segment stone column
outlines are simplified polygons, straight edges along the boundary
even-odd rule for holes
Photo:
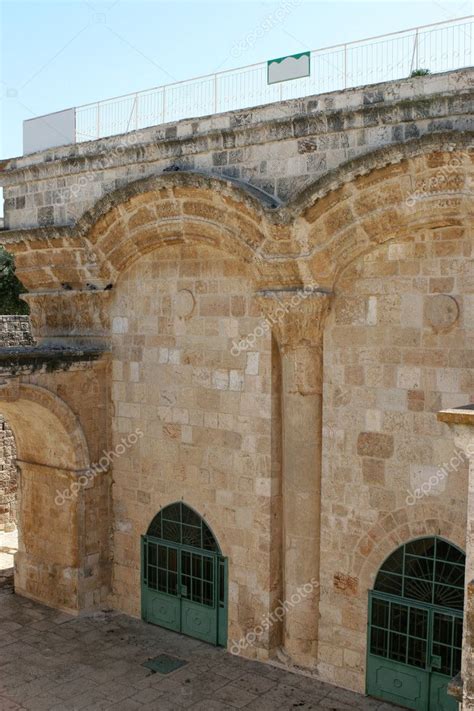
[[[447,423],[453,431],[455,444],[463,451],[469,462],[469,474],[467,498],[466,562],[466,585],[464,609],[463,648],[461,673],[462,689],[459,689],[459,684],[453,683],[450,687],[450,693],[459,700],[463,711],[471,711],[474,707],[474,404],[462,407],[438,412],[438,420]]]
[[[283,591],[285,611],[284,630],[284,651],[293,663],[309,668],[316,666],[319,604],[320,510],[321,474],[323,340],[324,322],[330,306],[330,294],[324,291],[281,290],[260,292],[259,301],[269,321],[279,346],[282,371],[282,447],[283,461],[282,470],[283,518]]]

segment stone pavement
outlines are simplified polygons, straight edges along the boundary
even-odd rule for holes
[[[243,708],[256,711],[317,710],[332,711],[355,710],[393,711],[397,708],[278,668],[232,656],[223,650],[114,612],[101,612],[88,617],[74,618],[0,589],[0,711],[63,711],[111,709],[115,711],[134,711],[138,709],[213,711],[230,711]],[[143,662],[163,652],[187,661],[187,665],[168,675],[154,673],[142,666]]]

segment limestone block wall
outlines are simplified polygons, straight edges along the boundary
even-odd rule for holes
[[[140,539],[161,507],[181,499],[205,517],[229,562],[229,640],[239,640],[259,623],[280,593],[279,480],[279,411],[272,396],[272,379],[276,381],[269,330],[254,337],[262,318],[253,300],[254,289],[244,263],[205,245],[166,247],[139,258],[120,278],[114,291],[111,315],[113,347],[113,446],[139,432],[139,440],[115,459],[113,475],[114,535],[113,606],[133,615],[140,615]],[[244,654],[266,657],[269,649],[278,646],[279,626],[275,626]],[[249,335],[249,350],[240,350],[235,344]]]
[[[456,452],[448,426],[437,421],[436,414],[440,409],[470,402],[474,391],[474,311],[472,239],[461,227],[452,225],[423,230],[413,240],[386,245],[355,261],[340,278],[335,287],[336,296],[325,335],[321,577],[320,672],[330,682],[364,691],[365,674],[368,592],[384,559],[400,544],[422,535],[441,535],[465,549],[467,478],[466,458]],[[445,475],[438,472],[448,462]]]
[[[31,332],[30,320],[28,316],[16,315],[0,315],[0,348],[5,347],[14,347],[31,345],[34,343]]]
[[[13,433],[4,418],[0,414],[0,531],[10,531],[15,529],[17,522],[17,504],[18,472],[16,464],[16,448]]]
[[[4,187],[5,207],[5,229],[73,224],[102,197],[135,180],[160,173],[164,170],[194,170],[237,179],[262,190],[279,200],[286,201],[310,183],[349,160],[370,153],[379,148],[409,141],[433,132],[466,131],[471,127],[472,97],[470,90],[472,70],[465,69],[456,71],[349,89],[195,119],[187,119],[118,136],[40,152],[1,162],[0,181]]]

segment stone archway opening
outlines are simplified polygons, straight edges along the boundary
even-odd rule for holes
[[[70,612],[76,612],[82,607],[81,574],[82,557],[81,522],[82,490],[73,486],[88,466],[87,446],[76,418],[63,401],[46,389],[37,386],[12,384],[0,388],[0,410],[4,422],[8,422],[7,438],[14,441],[16,458],[12,464],[17,470],[17,508],[15,518],[19,534],[18,549],[14,552],[14,585],[16,593]],[[58,497],[58,492],[70,492],[71,496]]]

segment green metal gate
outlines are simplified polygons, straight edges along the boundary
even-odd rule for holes
[[[227,646],[227,559],[222,556],[215,537],[203,519],[192,509],[180,501],[163,508],[152,521],[146,535],[142,537],[142,618],[147,621],[219,646]]]
[[[418,711],[457,711],[458,703],[446,693],[449,682],[460,671],[461,663],[464,592],[465,555],[461,550],[441,538],[432,537],[413,540],[393,552],[382,566],[377,576],[374,588],[369,594],[367,674],[367,694]]]

